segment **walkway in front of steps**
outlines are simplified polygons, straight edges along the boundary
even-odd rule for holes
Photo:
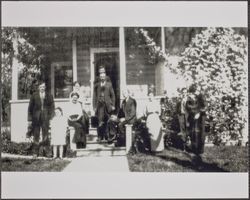
[[[97,132],[96,128],[90,128],[89,134],[87,136],[87,147],[84,149],[76,149],[76,155],[77,157],[72,159],[71,164],[67,165],[63,172],[129,172],[129,168],[126,153],[126,147],[115,147],[114,144],[109,145],[105,142],[97,142]]]
[[[64,172],[129,172],[129,170],[128,161],[126,156],[102,156],[98,157],[80,157],[74,158],[70,164],[62,171]]]

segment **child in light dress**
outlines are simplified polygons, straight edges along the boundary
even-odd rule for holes
[[[63,154],[63,146],[66,145],[66,140],[67,122],[67,118],[63,116],[63,112],[61,108],[60,107],[56,107],[58,108],[55,108],[55,115],[51,122],[51,144],[53,147],[53,158],[56,158],[57,156],[57,150],[59,147],[59,158],[61,158],[62,160]]]

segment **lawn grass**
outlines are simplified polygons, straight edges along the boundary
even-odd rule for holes
[[[71,161],[65,160],[51,160],[37,159],[17,158],[2,158],[2,171],[19,171],[17,172],[23,171],[27,171],[32,172],[30,171],[41,172],[59,172],[63,170],[70,162]]]
[[[249,163],[248,158],[248,147],[230,146],[224,146],[222,147],[216,146],[212,147],[205,147],[205,152],[201,155],[202,161],[198,163],[194,161],[194,155],[174,148],[167,148],[164,152],[155,154],[156,155],[150,154],[151,155],[140,154],[128,155],[128,159],[130,171],[135,172],[248,172]]]

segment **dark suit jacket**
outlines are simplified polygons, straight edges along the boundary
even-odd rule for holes
[[[112,110],[112,106],[115,106],[115,94],[113,89],[112,84],[110,81],[106,80],[105,88],[104,93],[104,100],[107,107],[108,114],[109,112],[110,114]],[[93,104],[94,110],[97,106],[97,104],[101,94],[101,83],[99,80],[94,86],[93,100]]]
[[[118,114],[118,117],[121,118],[125,117],[125,122],[131,124],[133,124],[135,122],[136,118],[136,109],[137,105],[136,100],[131,97],[130,96],[127,102],[126,102],[125,98],[122,103],[121,108]]]
[[[41,123],[40,121],[41,115],[42,109],[41,111],[42,104],[39,92],[36,92],[31,96],[28,108],[28,121],[32,121],[33,126],[34,125],[37,125]],[[54,100],[52,95],[48,93],[45,94],[44,103],[44,118],[46,122],[47,122],[52,119],[52,118],[54,115]]]
[[[191,99],[190,97],[187,98],[186,107],[186,108],[189,113],[189,114],[193,114],[200,113],[205,114],[205,102],[202,94],[198,94],[200,95],[195,95],[195,99]]]

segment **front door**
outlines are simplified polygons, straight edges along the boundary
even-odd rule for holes
[[[93,64],[94,71],[93,69],[94,77],[94,82],[97,76],[98,78],[98,70],[100,66],[104,66],[107,76],[109,76],[110,80],[111,80],[114,91],[116,98],[116,104],[115,106],[117,111],[119,109],[120,99],[120,88],[119,69],[119,52],[115,50],[110,49],[102,52],[100,48],[99,51],[93,52]]]

